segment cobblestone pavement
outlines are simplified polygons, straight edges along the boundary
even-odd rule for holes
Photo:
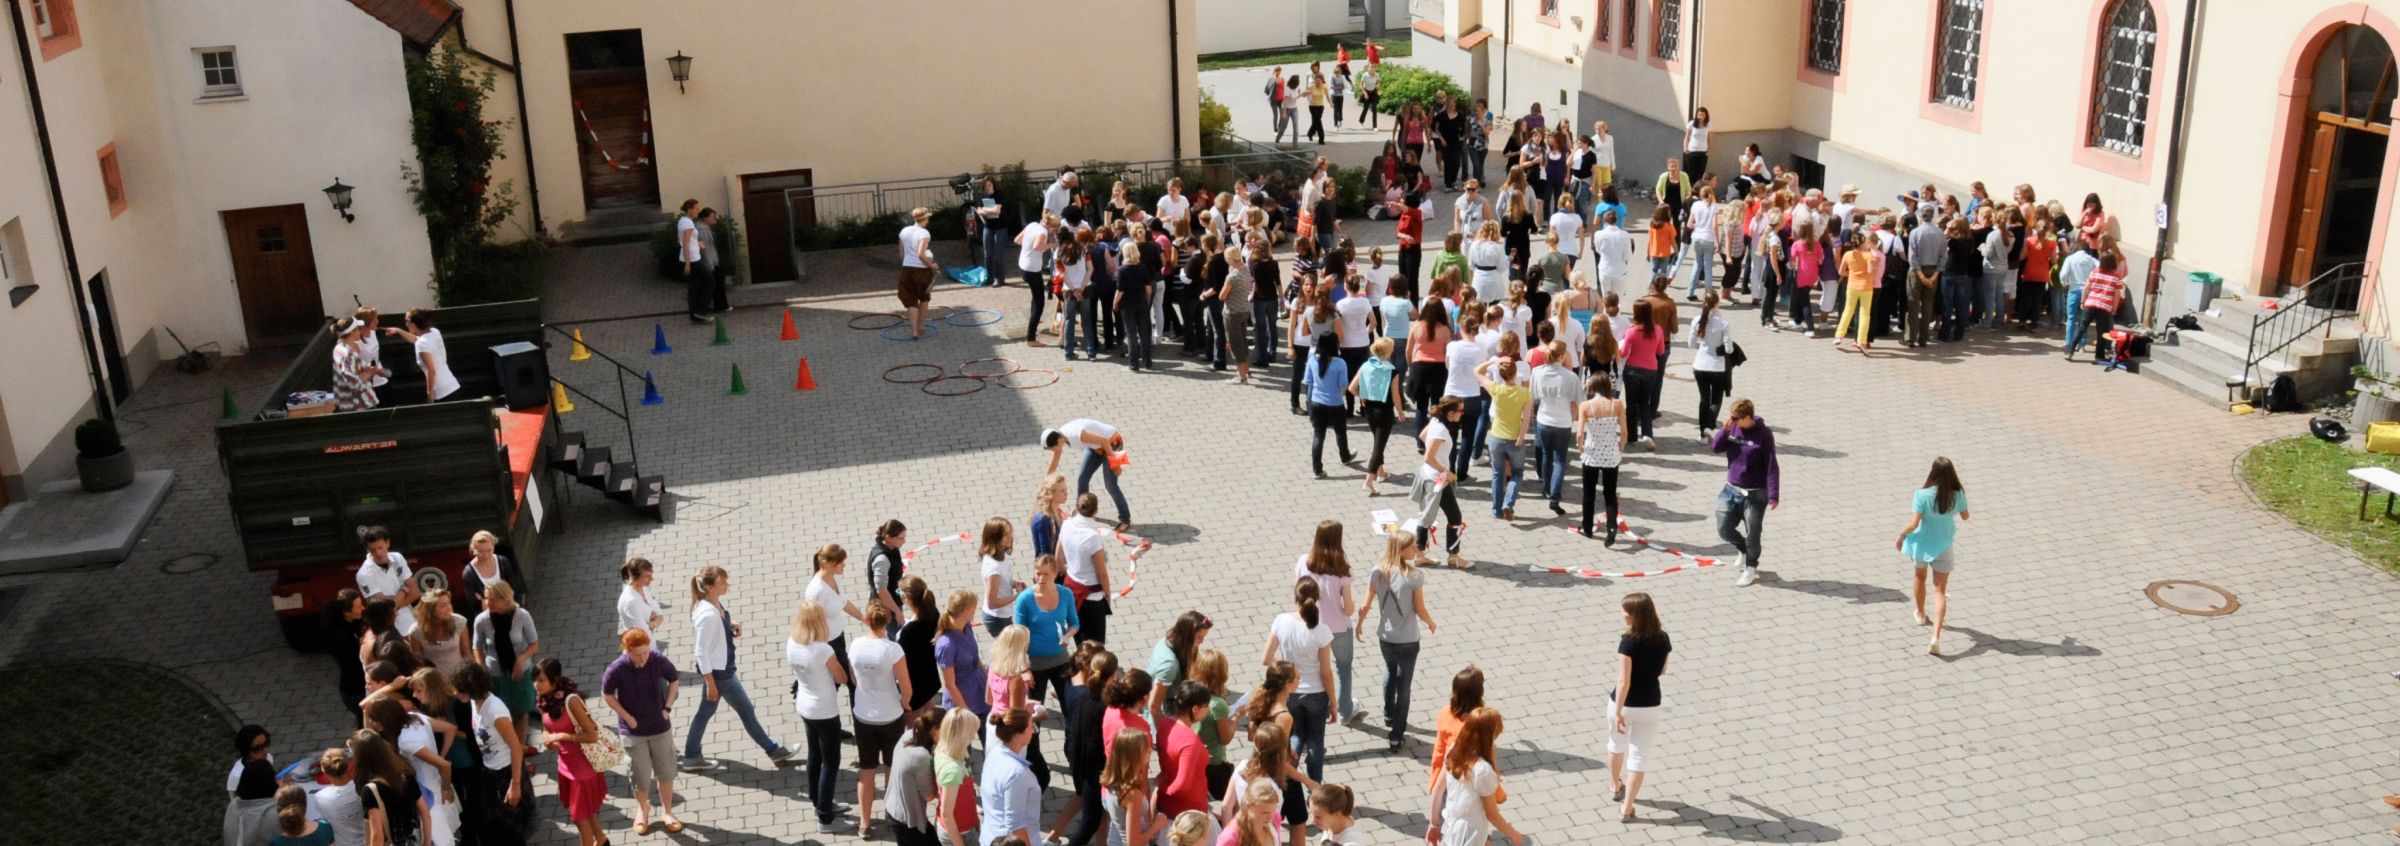
[[[2382,805],[2395,740],[2376,707],[2391,696],[2392,578],[2253,505],[2233,479],[2232,459],[2251,443],[2300,431],[2298,418],[2228,417],[2136,376],[2061,363],[2052,341],[2015,336],[1863,358],[1793,334],[1762,335],[1746,306],[1731,315],[1752,363],[1735,376],[1735,395],[1753,397],[1782,445],[1784,505],[1766,521],[1766,579],[1744,590],[1721,568],[1616,583],[1528,573],[1527,564],[1655,570],[1665,555],[1577,538],[1529,497],[1513,525],[1490,519],[1483,491],[1465,494],[1473,570],[1432,572],[1426,599],[1442,630],[1424,645],[1415,700],[1423,724],[1460,666],[1481,665],[1508,726],[1502,745],[1511,819],[1545,841],[2148,842],[2361,842],[2397,821]],[[1043,426],[1086,415],[1123,426],[1136,461],[1125,480],[1140,533],[1159,542],[1110,628],[1117,648],[1142,655],[1176,612],[1204,609],[1242,687],[1254,681],[1268,620],[1285,607],[1290,568],[1320,518],[1345,520],[1355,567],[1373,561],[1367,513],[1402,501],[1362,496],[1358,469],[1311,478],[1305,425],[1285,414],[1280,373],[1245,387],[1163,352],[1158,375],[1130,375],[1113,361],[1072,364],[1022,344],[1026,291],[938,289],[937,304],[999,309],[1002,321],[909,344],[846,328],[851,316],[892,309],[884,269],[753,295],[792,297],[801,340],[777,343],[778,308],[746,308],[728,319],[736,344],[710,347],[708,329],[666,319],[674,354],[649,358],[652,319],[582,322],[593,345],[655,370],[666,404],[637,410],[644,469],[669,476],[674,519],[656,525],[578,488],[534,575],[545,648],[592,684],[609,653],[616,563],[636,552],[659,562],[667,596],[702,564],[725,564],[736,576],[729,604],[751,631],[739,651],[769,729],[789,744],[802,740],[773,645],[808,576],[808,551],[830,541],[862,552],[879,520],[904,519],[918,542],[1005,515],[1023,524],[1045,455],[1033,443]],[[209,432],[220,384],[257,391],[281,365],[240,359],[201,377],[162,372],[126,409],[143,466],[174,466],[178,486],[134,559],[112,570],[8,580],[36,588],[0,635],[0,658],[125,658],[178,668],[249,720],[275,727],[285,755],[334,740],[341,720],[330,659],[284,650],[265,603],[266,576],[245,573],[225,513]],[[1670,713],[1638,821],[1618,823],[1607,800],[1601,703],[1612,683],[1618,599],[1637,588],[1654,594],[1678,649],[1663,685]],[[691,843],[852,843],[815,835],[797,769],[775,769],[726,715],[707,742],[730,769],[680,781]],[[1695,441],[1692,383],[1669,379],[1658,452],[1633,451],[1622,488],[1635,531],[1701,554],[1723,553],[1709,520],[1723,465]],[[1905,600],[1909,572],[1889,546],[1932,456],[1953,457],[1970,489],[1976,518],[1963,528],[1947,658],[1928,657]],[[1359,790],[1367,843],[1410,843],[1424,831],[1422,736],[1414,757],[1388,757],[1371,729],[1334,730],[1327,776]],[[959,364],[996,355],[1060,373],[1055,386],[937,398],[880,377],[899,363]],[[588,316],[650,291],[582,251],[590,269],[553,284],[552,313]],[[2200,579],[2239,594],[2243,607],[2226,618],[2183,617],[2150,604],[2143,586],[2167,578]],[[972,551],[940,546],[917,565],[941,592],[973,581]],[[1382,661],[1363,643],[1354,669],[1361,701],[1377,702]],[[616,422],[588,406],[565,424],[610,441]],[[605,822],[629,844],[622,775]],[[218,556],[213,566],[178,576],[161,567],[186,554]],[[551,365],[570,379],[598,370],[560,350]],[[571,842],[548,798],[542,843]],[[733,363],[741,364],[752,394],[725,396]],[[821,388],[790,389],[802,355]],[[676,712],[688,719],[698,692],[688,687]]]

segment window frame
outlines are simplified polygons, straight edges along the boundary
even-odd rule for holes
[[[1983,81],[1996,78],[1988,45],[1997,4],[1987,0],[1931,0],[1931,9],[1926,18],[1927,36],[1925,48],[1929,63],[1919,98],[1919,115],[1921,119],[1973,133],[1980,133],[1985,95]],[[1976,60],[1973,70],[1974,98],[1963,105],[1945,101],[1941,96],[1946,54],[1947,11],[1955,4],[1970,4],[1979,10],[1979,19],[1974,41]],[[2076,123],[2076,132],[2081,133],[2080,123]]]
[[[2158,152],[2163,146],[2156,134],[2161,126],[2161,86],[2174,75],[2174,55],[2162,55],[2160,50],[2179,50],[2179,29],[2183,22],[2171,16],[2169,5],[2155,0],[2120,0],[2115,3],[2093,3],[2087,23],[2083,66],[2085,101],[2084,119],[2075,123],[2073,137],[2059,139],[2067,142],[2071,161],[2076,165],[2140,185],[2150,184],[2159,168]],[[2123,151],[2096,144],[2093,117],[2100,105],[2097,96],[2105,82],[2102,67],[2107,60],[2108,34],[2114,12],[2125,2],[2143,2],[2149,5],[2150,19],[2155,29],[2151,55],[2151,69],[2142,105],[2143,143],[2138,151]]]
[[[1613,45],[1612,29],[1614,22],[1612,5],[1613,0],[1596,0],[1595,19],[1596,23],[1594,39],[1595,44]]]
[[[129,208],[129,196],[125,187],[117,145],[112,141],[99,149],[97,159],[104,199],[112,219],[119,216]]]
[[[1562,0],[1536,0],[1534,17],[1536,21],[1554,27],[1562,27],[1562,17],[1561,8],[1563,4]]]
[[[220,101],[240,99],[246,96],[243,85],[237,46],[229,45],[193,48],[193,53],[200,75],[200,92],[198,99],[202,101]],[[225,65],[219,69],[210,67],[210,57],[218,55],[225,56]],[[225,83],[212,82],[212,74],[220,72],[230,75],[232,81]]]
[[[2087,108],[2086,146],[2138,159],[2148,146],[2150,132],[2149,105],[2156,76],[2157,41],[2160,34],[2156,9],[2146,0],[2115,0],[2104,5],[2100,26],[2096,30],[2096,64],[2091,68],[2092,80]],[[2138,15],[2148,23],[2147,31],[2135,33],[2130,39],[2122,37],[2133,29],[2119,26],[2118,15],[2126,9],[2139,9]],[[2133,136],[2132,140],[2110,137],[2107,130],[2112,121],[2119,123]],[[2120,65],[2135,77],[2121,87],[2111,84]],[[2119,50],[2134,54],[2120,57]]]
[[[1618,22],[1619,32],[1618,52],[1629,58],[1638,58],[1640,54],[1639,37],[1639,20],[1642,3],[1638,0],[1622,0]]]
[[[1803,61],[1807,66],[1826,75],[1837,76],[1841,74],[1846,41],[1848,16],[1845,0],[1811,0],[1808,25],[1805,29],[1806,47],[1803,52]],[[1830,66],[1820,63],[1817,56],[1817,46],[1826,41],[1824,29],[1833,29],[1830,39],[1833,54]],[[1836,17],[1829,28],[1824,11],[1830,7]]]
[[[1660,62],[1680,62],[1683,27],[1683,9],[1681,0],[1656,0],[1652,17],[1650,53],[1653,59]]]
[[[1981,101],[1981,84],[1984,68],[1983,42],[1988,31],[1988,0],[1936,0],[1935,32],[1936,38],[1928,98],[1932,103],[1963,111],[1975,111]],[[1962,28],[1954,26],[1953,15],[1963,7],[1971,7],[1975,14],[1972,35],[1953,39]],[[1964,53],[1966,60],[1963,74],[1953,68],[1953,50]],[[1963,97],[1951,89],[1954,80],[1964,87]],[[1954,49],[1954,40],[1960,43]]]
[[[30,11],[44,60],[53,60],[81,46],[74,0],[34,0]]]

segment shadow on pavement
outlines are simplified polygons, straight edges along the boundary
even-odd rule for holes
[[[2019,657],[2095,657],[2102,654],[2101,650],[2082,643],[2072,636],[2062,637],[2058,643],[1997,637],[1974,629],[1957,626],[1945,626],[1945,634],[1963,634],[1972,639],[1972,645],[1964,650],[1945,649],[1942,661],[1952,662],[1989,651]]]
[[[1854,605],[1906,602],[1909,594],[1895,588],[1830,580],[1796,580],[1784,579],[1772,571],[1762,570],[1759,575],[1759,585],[1824,597],[1850,600]]]

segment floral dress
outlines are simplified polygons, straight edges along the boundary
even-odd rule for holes
[[[356,347],[347,342],[337,342],[333,349],[332,387],[336,403],[335,410],[343,412],[369,409],[379,404],[372,383],[365,373],[367,363]]]

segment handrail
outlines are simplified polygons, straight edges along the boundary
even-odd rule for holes
[[[2243,371],[2238,382],[2229,387],[2246,390],[2262,363],[2308,335],[2342,317],[2355,314],[2355,308],[2343,308],[2340,304],[2346,301],[2355,304],[2358,288],[2366,277],[2366,263],[2349,262],[2326,269],[2308,282],[2279,298],[2274,309],[2263,311],[2253,317]]]
[[[562,388],[590,400],[619,419],[626,433],[627,461],[639,465],[638,445],[634,423],[630,413],[633,407],[626,381],[626,376],[647,376],[643,372],[635,371],[624,363],[584,342],[576,340],[585,350],[613,365],[620,396],[618,406],[612,407],[592,394],[570,384],[553,374],[550,380]],[[544,322],[542,328],[574,340],[572,332],[556,325]]]
[[[633,369],[609,355],[588,344],[575,339],[571,331],[550,323],[542,323],[543,328],[577,343],[582,343],[586,351],[609,362],[627,374],[638,376],[643,375],[643,371]]]

